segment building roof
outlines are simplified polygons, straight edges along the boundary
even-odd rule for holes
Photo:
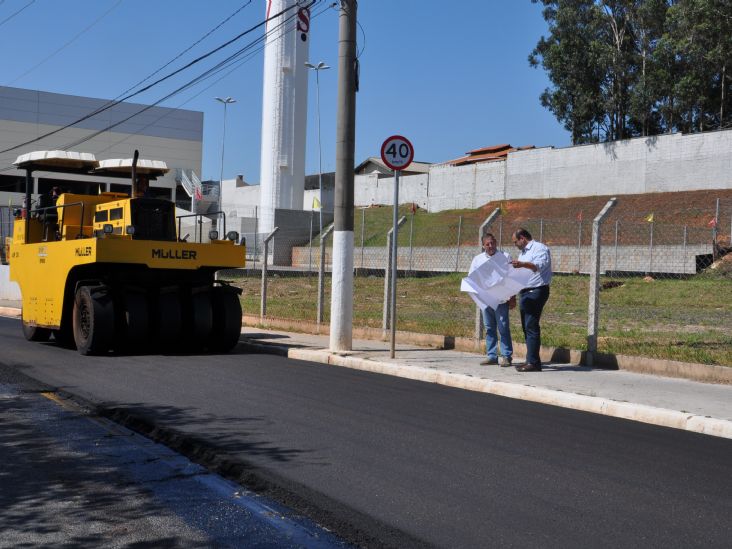
[[[364,174],[376,172],[384,174],[391,174],[392,170],[384,164],[380,157],[369,157],[354,168],[356,174]],[[414,161],[408,166],[409,167],[401,172],[405,174],[428,173],[431,163]]]
[[[503,161],[507,158],[508,153],[521,150],[532,149],[536,147],[532,145],[519,147],[513,147],[509,144],[501,144],[475,149],[467,152],[465,156],[452,160],[446,162],[446,164],[457,166],[484,162]]]

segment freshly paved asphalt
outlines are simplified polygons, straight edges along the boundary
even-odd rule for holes
[[[50,386],[104,408],[123,410],[200,442],[243,464],[248,476],[286,504],[294,506],[354,542],[368,545],[468,547],[505,546],[594,546],[727,547],[732,536],[732,441],[435,385],[237,350],[233,355],[138,356],[80,357],[76,352],[23,340],[17,320],[0,319],[0,362]]]
[[[68,401],[38,394],[39,384],[22,380],[12,372],[0,371],[0,548],[39,547],[147,547],[154,548],[257,547],[339,549],[347,546],[331,534],[273,502],[250,493],[168,449],[109,421],[88,415]]]

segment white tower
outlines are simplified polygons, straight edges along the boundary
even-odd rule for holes
[[[310,8],[297,6],[297,0],[266,0],[267,19],[285,10],[289,10],[268,22],[264,54],[264,68],[260,192],[260,215],[259,232],[268,233],[274,228],[274,209],[279,208],[302,210],[303,205],[305,166],[305,148],[307,113],[307,96],[308,74],[304,64],[308,59],[310,20]]]

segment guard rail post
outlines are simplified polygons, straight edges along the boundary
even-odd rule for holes
[[[331,225],[328,229],[321,234],[319,248],[320,252],[319,263],[318,288],[317,316],[318,332],[320,329],[320,325],[323,321],[323,308],[324,296],[325,274],[325,248],[326,240],[333,230],[334,225]]]
[[[586,366],[593,367],[595,360],[595,356],[597,352],[597,336],[599,320],[599,297],[601,262],[601,224],[610,211],[617,203],[617,198],[611,198],[596,217],[593,221],[592,232],[592,256],[590,268],[589,302],[588,311],[587,351],[585,361]]]
[[[264,254],[262,262],[261,296],[260,311],[260,321],[263,321],[266,315],[267,297],[267,271],[269,242],[278,231],[280,227],[275,227],[265,238],[263,242],[264,248]]]
[[[474,334],[476,346],[478,349],[483,337],[483,319],[481,310],[476,304],[475,325],[475,329]],[[483,235],[501,212],[501,208],[496,208],[485,220],[480,226],[478,234],[479,239],[478,242],[482,250],[482,239]]]

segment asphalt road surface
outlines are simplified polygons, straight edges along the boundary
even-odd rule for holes
[[[258,547],[335,549],[347,547],[331,534],[309,521],[294,515],[280,505],[249,492],[164,447],[103,418],[90,416],[67,400],[39,394],[37,383],[20,381],[10,372],[0,372],[0,376],[17,383],[0,385],[0,548],[41,547],[169,548]]]
[[[352,542],[363,545],[469,547],[509,546],[576,547],[660,546],[667,547],[729,547],[732,530],[732,441],[606,417],[342,368],[238,351],[230,355],[163,355],[86,357],[50,344],[26,343],[18,322],[0,318],[0,362],[16,371],[98,406],[145,418],[148,422],[215,450],[226,462],[243,464],[237,471],[257,488],[302,511]]]

